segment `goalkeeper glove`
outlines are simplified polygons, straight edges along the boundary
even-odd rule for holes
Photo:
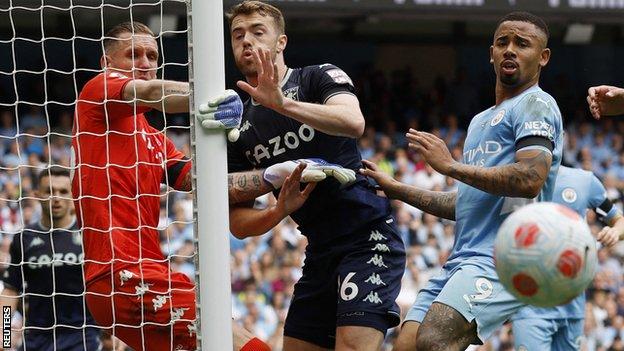
[[[274,164],[265,169],[263,176],[264,180],[271,184],[276,189],[281,188],[285,180],[295,169],[300,163],[300,161],[285,161],[285,162]],[[312,169],[308,166],[303,171],[301,177],[301,181],[305,183],[312,182],[318,182],[324,180],[327,175],[322,170]]]
[[[299,161],[303,162],[307,162],[307,169],[312,170],[319,170],[323,171],[326,175],[334,178],[339,181],[342,186],[346,186],[351,184],[356,181],[356,174],[353,170],[343,167],[339,165],[330,163],[322,159],[315,158],[311,159],[303,159]]]
[[[273,165],[267,168],[264,173],[264,179],[273,185],[275,189],[280,188],[285,180],[294,170],[300,163],[306,163],[307,165],[302,174],[302,182],[319,182],[329,176],[333,177],[339,181],[342,186],[346,186],[356,181],[356,175],[354,171],[326,161],[325,160],[316,158],[317,159],[301,159],[294,161],[287,161]]]
[[[241,99],[234,90],[229,89],[224,91],[221,95],[213,99],[206,104],[199,105],[199,113],[196,117],[203,127],[209,129],[223,129],[230,130],[228,134],[228,138],[231,142],[235,142],[238,138],[240,134],[238,128],[241,124],[243,109],[243,105]]]

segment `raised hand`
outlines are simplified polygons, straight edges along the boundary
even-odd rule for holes
[[[453,158],[451,154],[443,140],[430,133],[410,129],[406,136],[409,142],[408,147],[419,153],[428,164],[437,171],[443,175],[447,175],[452,165],[457,162]]]
[[[624,114],[624,89],[612,86],[601,85],[603,86],[590,87],[588,90],[587,100],[591,114],[595,119],[599,119],[603,116],[610,116]]]
[[[316,183],[308,183],[305,187],[303,191],[300,190],[300,186],[302,174],[307,165],[304,163],[300,163],[291,174],[287,177],[282,186],[279,194],[276,206],[277,209],[281,215],[286,216],[299,209],[305,202],[316,186]]]
[[[378,166],[374,163],[370,161],[366,160],[362,160],[362,162],[365,167],[364,169],[360,169],[359,171],[362,175],[373,178],[378,185],[386,192],[396,181],[390,175],[385,172],[381,171]]]
[[[238,81],[237,86],[241,89],[246,92],[258,103],[270,109],[277,110],[283,106],[284,102],[284,96],[280,86],[280,79],[277,66],[273,61],[270,50],[260,49],[258,51],[252,50],[253,58],[257,71],[257,86],[254,87],[244,81]]]
[[[607,226],[606,226],[598,233],[596,239],[602,244],[607,247],[610,247],[616,244],[619,240],[619,235],[618,231],[614,228]]]

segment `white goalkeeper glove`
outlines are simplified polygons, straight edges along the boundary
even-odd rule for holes
[[[227,139],[234,143],[240,135],[238,128],[240,126],[243,112],[243,104],[239,96],[234,90],[228,89],[217,97],[212,99],[206,104],[201,104],[197,116],[198,120],[204,128],[211,129],[224,129],[229,130]]]
[[[272,165],[265,169],[263,176],[264,180],[271,184],[276,189],[281,188],[285,180],[296,168],[300,163],[298,160],[296,161],[286,161]],[[327,175],[321,170],[312,169],[308,166],[303,171],[301,177],[301,182],[306,183],[323,181]]]
[[[335,177],[344,187],[356,181],[356,175],[354,171],[326,161],[321,159],[298,159],[300,160],[282,162],[268,167],[263,174],[264,180],[272,184],[275,189],[280,188],[285,180],[301,162],[308,164],[302,174],[302,182],[306,183],[311,182],[318,182],[323,180],[328,176]]]
[[[356,174],[353,170],[343,167],[339,165],[330,163],[322,159],[315,158],[311,159],[302,159],[298,161],[307,163],[307,169],[314,170],[319,170],[323,171],[326,175],[335,178],[342,186],[346,186],[351,184],[356,181]]]

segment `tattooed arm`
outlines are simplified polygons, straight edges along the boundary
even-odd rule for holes
[[[552,154],[546,150],[540,149],[531,149],[527,150],[521,150],[516,153],[516,162],[509,165],[486,168],[457,163],[453,163],[446,174],[464,183],[489,193],[501,196],[532,198],[536,197],[540,192],[547,178],[552,162]]]
[[[230,205],[232,205],[251,201],[262,195],[270,192],[274,189],[270,184],[264,181],[263,176],[263,170],[256,170],[252,171],[233,173],[228,174],[228,193]]]
[[[228,196],[230,205],[234,205],[252,202],[258,197],[275,190],[271,184],[264,180],[263,175],[264,170],[252,170],[254,171],[237,172],[228,174]],[[190,171],[185,176],[177,190],[186,191],[190,191],[192,188],[192,176]],[[301,168],[299,172],[303,172],[305,167],[300,166],[296,168]]]
[[[273,190],[272,186],[263,181],[262,174],[262,170],[252,171],[228,174],[228,194],[230,206],[232,205],[251,202],[252,208],[254,199]],[[176,189],[182,191],[192,191],[192,175],[189,171],[184,177],[180,184]]]
[[[466,184],[492,194],[500,196],[534,198],[539,194],[548,176],[552,162],[552,153],[544,148],[521,149],[515,153],[515,163],[503,166],[487,167],[481,167],[463,164],[454,160],[444,142],[433,134],[410,129],[406,136],[409,141],[409,147],[418,152],[423,158],[428,163],[438,172],[456,179]]]
[[[176,81],[155,79],[147,81],[136,79],[126,84],[124,88],[123,95],[124,100],[128,101],[132,101],[136,100],[138,105],[150,107],[164,112],[173,113],[189,112],[189,84],[185,82],[180,82]]]
[[[401,183],[397,182],[387,189],[383,189],[389,198],[396,199],[409,204],[435,216],[451,220],[455,220],[455,209],[457,192],[449,192],[429,191]]]
[[[363,163],[366,168],[359,171],[365,176],[373,178],[383,190],[387,197],[402,201],[433,215],[451,220],[455,220],[455,208],[457,192],[447,192],[429,191],[401,183],[379,169],[377,165],[367,160],[362,160]]]
[[[305,202],[316,185],[316,183],[308,183],[302,191],[300,185],[302,173],[305,166],[300,164],[285,180],[281,188],[277,201],[275,205],[271,205],[265,209],[253,209],[253,202],[234,204],[230,203],[230,230],[236,237],[241,239],[247,237],[261,235],[268,231],[279,223],[287,216],[301,207]]]

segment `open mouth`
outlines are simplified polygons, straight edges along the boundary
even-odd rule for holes
[[[136,79],[143,80],[149,80],[150,78],[148,73],[143,71],[140,71],[136,72],[135,70],[134,74],[134,78]]]
[[[513,74],[517,71],[518,67],[517,63],[511,60],[504,60],[501,65],[501,69],[503,74],[509,74],[507,75]]]
[[[243,58],[247,59],[251,59],[253,58],[253,54],[251,50],[247,50],[243,51]]]

